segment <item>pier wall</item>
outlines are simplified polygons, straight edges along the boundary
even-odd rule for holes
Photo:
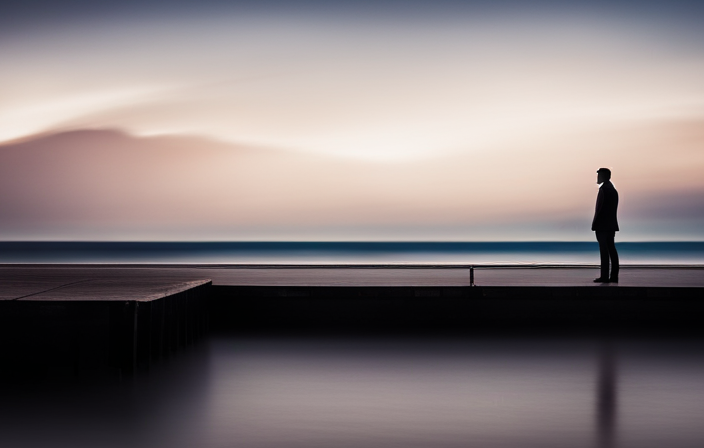
[[[150,301],[125,300],[63,300],[44,301],[20,300],[0,301],[0,347],[2,354],[0,377],[75,377],[108,374],[130,376],[137,370],[148,370],[153,362],[171,355],[207,334],[209,314],[207,308],[211,285],[207,283],[193,288]]]
[[[492,329],[503,331],[538,331],[554,329],[599,330],[687,330],[698,331],[704,312],[704,288],[594,287],[271,287],[213,286],[210,306],[212,327],[216,331],[338,329],[346,330],[467,331]]]

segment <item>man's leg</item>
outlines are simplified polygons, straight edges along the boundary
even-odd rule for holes
[[[610,237],[607,242],[608,251],[611,262],[611,273],[610,280],[617,282],[619,274],[619,259],[615,244],[615,231]]]
[[[600,279],[609,280],[609,262],[608,233],[600,232],[596,232],[596,237],[599,244],[600,255],[601,263],[601,272]]]

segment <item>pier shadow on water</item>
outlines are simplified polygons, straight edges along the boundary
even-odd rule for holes
[[[691,447],[704,445],[704,349],[700,339],[564,337],[434,336],[296,335],[269,336],[240,334],[213,337],[131,379],[106,378],[4,382],[0,404],[0,447],[207,447],[461,447]]]

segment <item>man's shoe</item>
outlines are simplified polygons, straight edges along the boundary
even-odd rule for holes
[[[608,281],[608,282],[613,283],[618,283],[618,277],[611,277]]]
[[[609,282],[609,279],[601,277],[600,277],[593,280],[594,283],[605,283]]]

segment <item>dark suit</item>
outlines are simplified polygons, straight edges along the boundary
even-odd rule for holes
[[[615,232],[619,230],[617,219],[618,193],[611,182],[607,180],[601,186],[598,194],[594,218],[592,224],[592,230],[596,232],[596,237],[599,244],[601,259],[601,278],[609,278],[609,258],[611,261],[611,279],[618,279],[619,267],[619,261],[614,240],[615,236]]]

